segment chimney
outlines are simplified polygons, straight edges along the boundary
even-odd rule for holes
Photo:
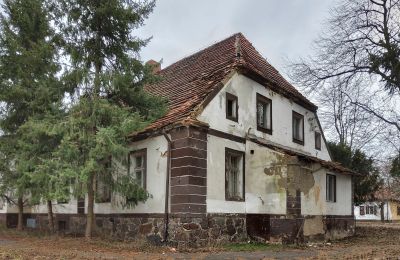
[[[160,63],[156,61],[151,59],[151,60],[148,61],[144,64],[147,66],[149,66],[152,70],[153,74],[157,74],[160,70],[161,72],[161,65]]]

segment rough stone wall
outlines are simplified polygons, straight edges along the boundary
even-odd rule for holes
[[[243,214],[211,214],[207,215],[195,217],[184,217],[176,215],[170,218],[169,233],[169,241],[173,246],[177,246],[178,248],[187,247],[196,247],[211,246],[231,242],[240,242],[247,241],[246,220],[246,216]]]

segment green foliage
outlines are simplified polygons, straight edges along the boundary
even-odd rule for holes
[[[110,167],[110,159],[125,161],[128,153],[127,146],[128,142],[127,135],[135,131],[141,130],[152,121],[164,114],[166,106],[162,99],[150,95],[143,91],[143,86],[155,79],[148,69],[137,59],[140,48],[144,46],[148,40],[141,40],[132,35],[132,31],[141,25],[154,7],[154,1],[133,2],[128,0],[70,0],[66,1],[53,1],[53,5],[60,15],[58,22],[64,36],[64,47],[72,65],[66,69],[64,77],[67,86],[78,98],[78,102],[72,102],[67,116],[62,123],[63,138],[56,154],[61,172],[75,173],[73,178],[76,182],[74,191],[77,197],[94,191],[94,179],[105,181],[111,187],[112,191],[130,199],[122,202],[124,206],[132,206],[147,199],[149,194],[136,183],[134,177],[126,174],[126,170],[119,167]]]
[[[33,191],[37,194],[36,201],[40,196],[37,187],[43,187],[43,183],[35,182],[46,177],[40,178],[35,174],[38,166],[42,164],[44,158],[48,157],[56,145],[57,139],[54,135],[45,133],[49,124],[53,123],[54,116],[59,112],[60,102],[63,96],[63,88],[56,75],[60,70],[59,65],[54,62],[58,53],[56,43],[58,38],[51,28],[48,13],[43,0],[5,0],[3,7],[4,11],[0,21],[0,103],[2,107],[0,121],[0,127],[4,135],[0,144],[2,176],[2,182],[0,186],[1,195],[12,194],[18,197],[28,194]],[[42,121],[48,117],[50,121]]]
[[[374,161],[372,158],[368,158],[367,155],[360,150],[359,149],[352,151],[350,147],[345,144],[337,144],[332,142],[328,142],[328,146],[334,161],[341,163],[344,166],[360,174],[360,176],[354,176],[353,182],[354,184],[354,198],[356,204],[364,202],[370,200],[374,198],[374,192],[378,190],[382,184],[382,180],[379,174],[378,170],[374,165]]]
[[[400,154],[394,158],[393,159],[391,163],[391,165],[390,172],[391,176],[396,177],[400,177]]]

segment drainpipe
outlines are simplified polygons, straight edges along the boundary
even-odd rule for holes
[[[165,224],[164,231],[164,237],[163,239],[165,244],[167,242],[168,238],[169,215],[169,189],[170,183],[171,163],[171,140],[168,135],[164,132],[163,131],[163,136],[164,136],[168,143],[167,160],[167,167],[166,182],[165,205],[165,209],[164,226]]]

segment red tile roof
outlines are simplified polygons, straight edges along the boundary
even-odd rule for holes
[[[145,132],[160,129],[169,126],[187,121],[196,122],[196,113],[202,106],[207,98],[213,95],[221,85],[224,80],[235,71],[251,74],[253,78],[277,92],[312,110],[316,110],[318,108],[294,88],[290,83],[286,81],[274,67],[270,65],[241,33],[238,33],[209,47],[183,59],[167,67],[159,72],[161,79],[158,83],[147,86],[145,90],[153,94],[162,96],[169,100],[169,109],[166,115],[154,122],[145,129]]]

